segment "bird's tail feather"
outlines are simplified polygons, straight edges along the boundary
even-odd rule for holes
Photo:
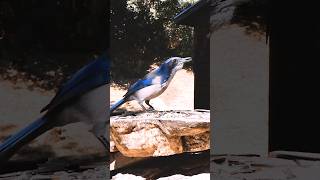
[[[116,109],[122,105],[122,104],[126,102],[126,98],[123,98],[111,106],[110,110],[110,114],[111,113]]]
[[[23,146],[25,144],[31,141],[37,137],[41,134],[48,130],[49,126],[48,127],[49,122],[47,118],[43,117],[38,119],[21,130],[15,134],[9,137],[1,144],[0,145],[0,167],[4,163],[14,154],[16,150]]]

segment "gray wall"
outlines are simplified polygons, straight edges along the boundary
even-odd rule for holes
[[[215,154],[231,153],[236,154],[252,153],[257,154],[266,155],[268,151],[268,81],[269,73],[268,46],[263,35],[261,39],[246,34],[245,29],[235,25],[231,25],[222,28],[211,34],[210,45],[210,53],[211,65],[210,70],[211,98],[212,139],[213,148],[211,151]]]

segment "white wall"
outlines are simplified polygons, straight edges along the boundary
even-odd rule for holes
[[[266,155],[268,150],[268,82],[269,72],[268,68],[269,64],[268,55],[268,46],[265,42],[265,38],[263,35],[261,40],[252,36],[248,36],[245,32],[245,29],[235,25],[224,27],[214,32],[211,36],[210,52],[211,64],[210,70],[211,75],[210,79],[211,87],[211,107],[212,139],[213,149],[210,151],[216,154],[222,154],[226,153],[239,154],[250,153]]]

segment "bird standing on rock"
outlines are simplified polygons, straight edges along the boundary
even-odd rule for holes
[[[177,71],[181,70],[185,62],[189,62],[193,59],[190,57],[183,58],[181,57],[172,57],[168,59],[156,69],[149,73],[142,79],[139,80],[131,86],[129,88],[127,92],[123,97],[123,98],[111,106],[110,113],[111,113],[119,107],[124,103],[128,101],[136,100],[142,108],[143,110],[147,110],[142,103],[145,102],[149,106],[151,110],[154,110],[153,106],[150,105],[150,100],[157,97],[163,93],[167,88]]]

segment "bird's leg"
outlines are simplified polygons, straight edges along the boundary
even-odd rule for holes
[[[150,108],[148,109],[153,110],[154,110],[154,107],[150,105],[150,100],[145,100],[145,102]]]
[[[109,127],[106,122],[103,121],[99,122],[101,121],[97,122],[96,122],[93,127],[91,131],[95,136],[102,144],[107,151],[108,149],[108,153],[110,148],[110,142],[109,144],[110,138],[108,138],[109,132]]]
[[[144,111],[148,111],[147,110],[143,105],[143,102],[138,101],[139,105],[143,108]]]
[[[143,101],[134,96],[131,96],[132,99],[136,100],[141,107],[144,111],[148,111],[147,110],[143,105]]]
[[[96,136],[97,139],[101,142],[105,149],[107,149],[109,152],[110,144],[107,139],[103,136]]]

